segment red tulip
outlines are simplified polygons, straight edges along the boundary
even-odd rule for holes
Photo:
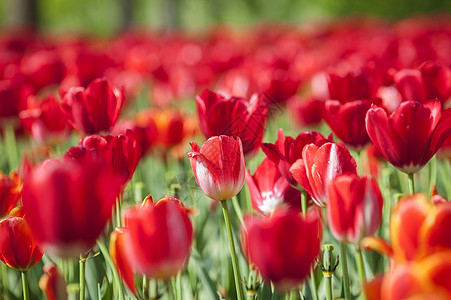
[[[16,205],[21,196],[22,192],[22,183],[19,176],[16,172],[11,172],[9,176],[6,175],[0,172],[0,218],[8,214]]]
[[[127,130],[125,134],[116,136],[106,135],[107,136],[95,135],[87,136],[79,141],[79,146],[69,148],[65,156],[67,158],[72,158],[76,160],[83,159],[85,155],[91,155],[93,151],[94,154],[102,156],[114,173],[121,177],[124,185],[130,180],[140,160],[142,152],[141,147],[136,140],[134,134],[131,130]]]
[[[277,141],[273,144],[267,143],[263,143],[261,147],[263,151],[270,160],[277,165],[282,176],[295,188],[299,189],[300,187],[290,172],[290,168],[298,159],[302,158],[302,152],[305,146],[312,143],[320,146],[329,141],[319,133],[314,131],[300,133],[294,140],[292,137],[285,137],[282,129],[279,129]]]
[[[70,88],[64,96],[62,106],[69,122],[77,129],[86,135],[93,134],[103,131],[110,131],[115,124],[119,116],[120,111],[124,103],[124,92],[111,85],[106,79],[99,78],[91,82],[86,89],[79,87]]]
[[[451,133],[451,110],[442,111],[440,101],[435,100],[423,103],[412,101],[403,102],[389,117],[382,108],[372,107],[368,112],[366,118],[366,126],[368,134],[372,141],[385,158],[393,165],[402,171],[409,174],[413,174],[423,167],[438,150],[445,140]]]
[[[70,133],[71,127],[64,116],[62,108],[54,96],[50,96],[39,103],[35,97],[28,97],[28,105],[27,109],[20,111],[19,116],[20,120],[24,128],[30,133],[34,140],[40,143],[52,143],[57,144],[65,140]]]
[[[37,242],[32,232],[30,227],[25,219],[20,217],[8,217],[0,222],[0,260],[8,266],[19,271],[27,271],[36,265],[42,258],[44,251]]]
[[[138,122],[131,120],[119,120],[115,127],[114,127],[110,135],[118,135],[122,134],[123,135],[129,130],[133,131],[136,139],[142,149],[143,155],[150,151],[151,148],[154,144],[157,139],[157,130],[155,122],[152,120],[144,124],[138,124]]]
[[[277,209],[269,218],[257,217],[249,217],[245,219],[247,231],[241,231],[245,236],[241,238],[244,243],[243,247],[247,253],[250,261],[255,264],[264,279],[272,281],[277,288],[283,290],[288,290],[297,286],[301,283],[308,277],[311,267],[315,262],[320,250],[320,223],[316,212],[310,211],[304,220],[297,212],[281,209]]]
[[[43,266],[43,270],[44,274],[41,277],[39,281],[39,286],[40,288],[46,296],[48,300],[61,300],[68,299],[67,287],[63,276],[58,268],[55,264],[50,262]]]
[[[324,101],[315,99],[304,99],[296,96],[292,96],[287,103],[288,112],[290,113],[291,117],[300,127],[317,125],[321,122],[322,118],[322,112],[324,105]]]
[[[242,145],[239,137],[219,136],[209,138],[200,148],[196,143],[191,143],[192,151],[188,154],[195,178],[196,182],[204,193],[212,199],[220,201],[229,199],[238,194],[243,185],[245,177],[245,165]]]
[[[197,113],[200,129],[206,138],[221,135],[238,136],[242,141],[244,154],[248,157],[253,155],[259,148],[265,129],[268,109],[263,97],[254,97],[249,100],[237,97],[226,98],[221,95],[205,89],[200,95],[196,97]]]
[[[314,144],[305,146],[302,155],[303,158],[299,159],[291,166],[290,171],[295,179],[310,195],[315,203],[321,207],[325,207],[327,202],[327,186],[337,177],[342,174],[351,173],[356,174],[356,162],[343,144],[339,143],[332,143],[328,142],[320,147]]]
[[[167,196],[155,204],[149,203],[139,208],[138,207],[132,208],[124,213],[128,231],[125,242],[128,257],[135,269],[139,272],[153,278],[167,280],[175,275],[184,268],[188,260],[193,239],[193,228],[188,215],[188,211],[178,199]]]
[[[41,89],[51,85],[60,83],[63,77],[64,71],[64,66],[56,51],[52,50],[40,50],[36,51],[32,51],[22,59],[20,66],[21,73],[25,75],[30,83],[33,85],[35,91],[39,91]]]
[[[339,176],[328,185],[327,202],[327,210],[328,224],[332,234],[339,242],[358,244],[363,237],[369,236],[375,234],[381,224],[383,201],[381,193],[375,180],[365,177],[360,178],[354,174],[346,174]]]
[[[128,255],[126,249],[126,243],[129,233],[128,229],[124,227],[118,227],[111,233],[110,237],[109,252],[112,259],[122,279],[125,283],[131,292],[136,295],[137,293],[136,285],[134,275],[134,270],[132,266],[128,260]]]
[[[288,206],[293,208],[299,210],[301,206],[300,200],[300,192],[291,187],[285,179],[280,173],[277,167],[266,157],[261,164],[256,169],[254,175],[251,175],[247,170],[245,179],[249,189],[253,208],[260,213],[267,215],[273,212],[277,207],[284,206]]]
[[[23,206],[27,219],[37,239],[47,246],[48,252],[61,257],[75,257],[91,248],[109,220],[116,199],[120,191],[120,178],[113,174],[103,161],[90,157],[79,162],[67,159],[62,161],[47,160],[30,171],[26,176],[24,180]]]

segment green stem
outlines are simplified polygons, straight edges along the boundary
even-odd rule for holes
[[[118,274],[115,266],[109,254],[109,252],[104,242],[99,239],[98,241],[97,239],[97,244],[105,260],[105,261],[112,271],[115,282],[115,284],[118,288],[119,292],[119,298],[120,300],[124,300],[125,298],[121,280]]]
[[[304,218],[307,212],[307,193],[304,189],[301,193],[301,202],[302,214]]]
[[[175,300],[173,288],[171,282],[171,280],[167,280],[166,282],[166,286],[167,290],[168,300]]]
[[[8,154],[8,159],[10,170],[15,170],[18,166],[18,157],[17,144],[15,136],[15,132],[14,127],[10,122],[6,122],[5,126],[4,127],[4,142],[6,146],[6,150]]]
[[[80,255],[79,266],[79,279],[80,291],[79,296],[80,294],[80,300],[84,300],[85,298],[85,271],[86,259],[82,256],[84,255]]]
[[[1,276],[2,288],[3,296],[6,298],[8,298],[8,294],[7,292],[9,287],[8,286],[8,277],[7,272],[8,272],[7,268],[8,268],[4,263],[0,262],[1,272]]]
[[[120,227],[122,226],[121,217],[121,206],[120,202],[121,200],[121,196],[118,196],[116,199],[116,227]]]
[[[363,168],[363,153],[362,155],[363,150],[359,150],[357,153],[358,158],[359,170],[360,176],[363,176],[364,173]]]
[[[234,276],[236,291],[238,300],[243,300],[243,293],[240,281],[240,274],[239,269],[236,252],[235,253],[235,248],[232,230],[230,220],[227,204],[227,200],[222,200],[224,201],[220,201],[221,204],[225,222],[225,224],[228,236],[230,251],[231,252],[232,264]]]
[[[143,275],[142,288],[143,295],[146,300],[148,293],[148,280],[146,275]]]
[[[155,279],[151,279],[150,282],[150,299],[158,299],[159,295],[158,288],[158,281]]]
[[[312,266],[312,268],[310,270],[310,274],[312,290],[313,299],[316,300],[318,300],[318,292],[316,286],[316,278],[314,270],[314,266]],[[301,193],[301,203],[302,213],[303,217],[305,217],[307,212],[307,193],[304,189]]]
[[[412,196],[415,192],[414,183],[414,174],[408,174],[409,184],[409,191]]]
[[[240,224],[244,229],[245,227],[244,220],[241,208],[237,198],[237,196],[233,196],[235,197],[232,197],[232,204],[236,214],[239,220]]]
[[[324,276],[326,288],[326,298],[327,300],[331,300],[333,299],[332,290],[332,275],[326,275]]]
[[[432,187],[437,185],[437,159],[435,155],[434,155],[431,160],[430,163],[430,181],[429,185],[430,189],[429,191],[429,195],[431,195],[432,189]]]
[[[23,299],[25,300],[29,300],[28,280],[28,276],[27,271],[23,271],[21,272],[22,278],[23,295]]]
[[[349,276],[348,272],[347,261],[347,254],[346,250],[345,245],[344,243],[340,243],[340,253],[342,264],[342,271],[344,279],[345,294],[345,298],[346,300],[350,300],[351,299],[350,286]]]
[[[365,280],[365,271],[361,249],[357,247],[356,250],[356,255],[355,260],[356,258],[356,263],[360,279],[362,287],[362,299],[366,299],[363,291],[363,287]]]

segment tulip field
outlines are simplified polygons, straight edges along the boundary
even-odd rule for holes
[[[45,34],[24,30],[0,32],[0,299],[98,300],[297,299],[439,300],[451,298],[451,187],[451,17],[444,15],[412,18],[391,22],[361,17],[338,21],[319,21],[303,25],[261,25],[242,29],[223,26],[201,33],[135,30],[110,37]]]

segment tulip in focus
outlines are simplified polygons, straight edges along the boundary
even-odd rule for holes
[[[19,176],[16,172],[11,172],[9,176],[6,175],[0,172],[0,218],[8,214],[16,205],[20,198],[22,194],[22,182]]]
[[[358,246],[360,241],[363,237],[375,234],[381,224],[383,201],[381,193],[375,180],[367,177],[360,178],[354,174],[346,174],[339,176],[328,185],[327,202],[327,215],[329,227],[334,237],[340,242],[347,243],[351,243]]]
[[[141,207],[135,207],[128,210],[124,214],[128,232],[124,237],[124,241],[128,260],[139,273],[147,275],[151,278],[167,280],[174,276],[186,266],[190,254],[190,250],[193,239],[193,229],[192,224],[189,218],[189,212],[180,201],[172,197],[167,196],[154,204],[151,202]]]
[[[226,200],[238,194],[244,184],[245,174],[245,165],[242,144],[240,138],[220,135],[209,138],[200,148],[195,142],[191,143],[192,151],[188,153],[190,161],[196,181],[200,188],[209,198],[219,201]]]

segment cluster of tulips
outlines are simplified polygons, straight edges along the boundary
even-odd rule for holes
[[[2,135],[0,168],[11,173],[0,173],[0,299],[74,299],[78,293],[79,299],[283,299],[451,299],[451,236],[445,233],[451,225],[451,154],[451,109],[447,109],[451,95],[451,24],[447,18],[412,19],[389,25],[364,19],[302,28],[265,26],[247,32],[219,29],[203,37],[180,34],[127,33],[113,40],[91,41],[76,37],[54,39],[25,32],[0,35],[0,127]],[[225,220],[215,218],[219,203]],[[16,289],[20,271],[23,289]],[[287,111],[295,126],[287,126]],[[143,191],[153,194],[143,198]],[[235,213],[229,213],[229,202]]]

